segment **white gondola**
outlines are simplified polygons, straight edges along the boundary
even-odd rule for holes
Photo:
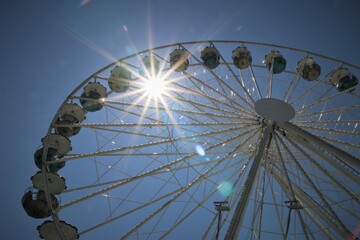
[[[141,60],[141,64],[143,68],[144,69],[140,69],[140,74],[144,75],[146,77],[156,77],[159,71],[160,67],[160,62],[153,56],[146,56]]]
[[[286,66],[286,59],[281,55],[279,51],[271,51],[267,54],[266,54],[263,62],[267,67],[269,71],[273,70],[272,71],[273,74],[277,74],[281,73],[285,70]]]
[[[51,172],[43,173],[47,176],[44,178],[43,174],[40,170],[33,176],[31,178],[32,183],[34,188],[44,191],[46,187],[50,194],[57,195],[61,193],[67,188],[66,184],[65,179],[66,178],[62,177],[56,173],[49,173]],[[46,182],[46,186],[45,187],[44,180],[45,178]]]
[[[84,109],[82,108],[78,105],[74,103],[70,103],[64,105],[59,112],[58,118],[55,123],[56,124],[55,129],[56,133],[66,137],[70,137],[75,135],[79,133],[81,127],[63,126],[60,125],[69,125],[83,122],[84,121],[86,117]]]
[[[220,55],[217,49],[213,47],[205,47],[201,52],[201,57],[200,57],[203,61],[205,66],[210,69],[214,69],[219,66],[220,60]]]
[[[175,49],[170,55],[170,64],[171,68],[174,68],[174,71],[179,72],[185,71],[189,67],[189,63],[188,54],[185,50],[181,49]]]
[[[240,69],[245,69],[251,65],[252,61],[252,57],[250,51],[245,47],[239,47],[234,50],[233,49],[232,56],[233,62],[236,67]]]
[[[57,134],[54,133],[47,136],[42,139],[41,140],[43,144],[48,144],[46,145],[50,148],[56,149],[57,153],[57,155],[62,156],[66,154],[72,150],[71,143],[71,142],[67,137]]]
[[[41,148],[37,149],[34,155],[34,157],[35,165],[41,170],[42,170],[43,162],[44,151],[44,147],[39,147]],[[46,154],[45,161],[48,163],[57,160],[59,156],[57,150],[53,148],[50,147],[46,149]],[[65,162],[55,162],[57,163],[48,164],[46,167],[47,171],[50,172],[56,172],[63,168],[65,166]]]
[[[40,238],[48,240],[57,240],[61,239],[58,233],[58,229],[55,222],[48,220],[42,224],[37,227],[37,229],[39,233]],[[78,229],[74,226],[65,222],[66,221],[59,221],[58,224],[61,229],[65,239],[72,240],[79,239]]]
[[[131,80],[131,72],[126,68],[122,66],[115,66],[111,71],[111,75],[109,79],[108,84],[111,90],[115,92],[120,93],[127,91],[129,89]]]
[[[84,91],[81,96],[80,103],[85,110],[89,112],[95,112],[101,110],[103,106],[103,104],[100,100],[106,98],[107,94],[107,91],[105,87],[99,83],[95,82],[91,82],[84,87]]]
[[[349,89],[351,89],[350,92],[356,89],[354,87],[358,85],[358,81],[357,77],[353,75],[345,68],[339,68],[332,73],[330,79],[330,83],[338,89],[338,91],[345,91]]]
[[[306,57],[298,62],[297,66],[297,70],[300,74],[303,79],[306,80],[311,81],[315,80],[320,76],[321,72],[321,68],[312,58],[308,57]]]
[[[49,162],[54,161],[59,158],[60,158],[66,154],[72,149],[71,145],[71,141],[67,138],[61,135],[57,134],[50,134],[41,140],[42,142],[42,147],[37,150],[34,155],[34,158],[36,166],[40,169],[42,169],[42,165],[44,150],[45,145],[47,145],[46,162]],[[49,164],[47,167],[49,172],[56,172],[58,171],[65,166],[65,162],[58,162],[60,163]]]
[[[46,197],[45,192],[40,190],[38,191],[34,191],[30,189],[23,195],[22,200],[22,205],[28,215],[32,217],[37,219],[49,217],[51,213],[50,209],[55,210],[59,207],[59,203],[57,199],[54,195],[50,194],[49,197],[50,195],[51,209],[49,206]]]

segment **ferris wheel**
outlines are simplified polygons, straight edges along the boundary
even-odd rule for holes
[[[71,92],[57,111],[34,156],[39,171],[31,177],[32,185],[24,194],[21,203],[29,216],[42,220],[37,229],[42,239],[243,239],[357,239],[360,231],[360,125],[360,95],[357,78],[360,74],[360,67],[339,60],[302,50],[269,44],[238,41],[199,41],[173,44],[142,51],[116,61],[94,73]]]

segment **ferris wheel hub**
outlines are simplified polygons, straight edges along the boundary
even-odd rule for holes
[[[295,111],[293,107],[291,105],[284,101],[279,99],[271,98],[263,98],[255,102],[255,110],[257,114],[266,119],[275,122],[286,122],[291,120],[295,115]]]

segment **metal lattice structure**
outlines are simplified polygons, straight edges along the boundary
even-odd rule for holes
[[[118,60],[93,74],[70,93],[55,115],[41,146],[35,153],[35,161],[40,171],[32,177],[33,187],[23,198],[23,206],[30,216],[50,219],[38,227],[40,237],[47,239],[75,239],[84,235],[84,239],[253,239],[356,239],[359,230],[360,208],[359,200],[360,144],[360,95],[356,76],[360,76],[360,67],[339,60],[302,50],[269,44],[237,41],[201,41],[174,44],[146,50]],[[225,208],[218,203],[227,203]]]

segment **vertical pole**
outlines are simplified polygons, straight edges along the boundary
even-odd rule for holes
[[[228,206],[228,202],[226,201],[221,201],[217,202],[214,202],[215,207],[218,212],[218,222],[216,236],[216,240],[218,240],[219,236],[220,229],[221,225],[221,215],[222,211],[228,211],[231,209]]]
[[[221,216],[221,211],[218,211],[218,223],[217,227],[216,240],[218,240],[220,230]]]
[[[285,238],[284,239],[286,240],[287,238],[288,233],[290,224],[291,210],[292,210],[290,207],[287,221],[287,225],[285,234]]]

